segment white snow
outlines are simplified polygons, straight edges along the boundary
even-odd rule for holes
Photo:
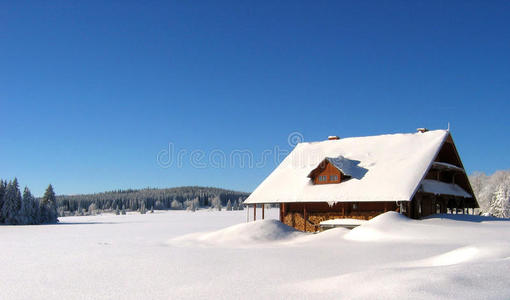
[[[338,156],[340,157],[330,157],[324,158],[328,161],[337,169],[342,172],[342,174],[349,176],[349,177],[360,178],[364,175],[362,170],[359,170],[362,168],[357,167],[355,162],[342,156]],[[310,177],[311,173],[307,176]]]
[[[393,212],[384,213],[352,230],[337,228],[314,234],[298,232],[274,220],[278,215],[278,209],[267,209],[268,220],[246,223],[246,211],[199,211],[195,212],[173,211],[142,215],[138,214],[59,218],[62,224],[34,226],[0,226],[0,299],[276,299],[485,299],[510,299],[510,220],[464,215],[439,215],[420,220],[412,220]]]
[[[345,225],[360,225],[368,221],[364,220],[347,218],[340,218],[338,219],[332,219],[320,222],[320,225]]]
[[[463,172],[464,170],[461,168],[452,164],[451,164],[444,162],[434,162],[433,161],[432,166],[438,169],[448,169],[452,170],[461,171]]]
[[[455,184],[442,182],[436,180],[424,179],[421,183],[421,190],[428,193],[437,194],[451,195],[463,197],[468,198],[473,197],[467,192],[459,186]]]
[[[168,242],[172,245],[194,244],[206,246],[224,246],[247,247],[253,247],[259,244],[267,242],[283,241],[301,234],[297,230],[273,219],[267,219],[265,220],[258,220],[254,222],[244,223],[228,227],[217,231],[202,233],[194,233],[175,238]]]
[[[426,172],[449,133],[444,130],[436,130],[423,133],[405,134],[395,134],[341,139],[298,144],[295,148],[271,174],[260,184],[244,203],[246,204],[261,203],[296,202],[327,202],[331,203],[345,201],[410,201]],[[339,184],[332,184],[314,185],[307,176],[314,169],[327,157],[334,158],[341,158],[342,166],[348,166],[352,178]]]

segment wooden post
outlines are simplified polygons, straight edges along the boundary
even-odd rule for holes
[[[264,220],[265,214],[265,204],[262,204],[262,220]]]
[[[307,215],[306,204],[303,204],[303,210],[304,226],[304,230],[306,233],[307,223],[306,225],[307,219]]]
[[[253,214],[254,218],[254,221],[256,221],[256,207],[257,209],[256,204],[253,205],[254,209],[254,216]]]

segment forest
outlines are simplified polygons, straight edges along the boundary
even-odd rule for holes
[[[51,184],[48,187],[43,197],[39,199],[34,198],[27,186],[24,189],[22,196],[17,179],[17,178],[8,182],[0,179],[0,224],[17,225],[27,225],[42,224],[57,223],[58,221],[56,197]]]
[[[92,194],[74,195],[60,195],[56,197],[59,215],[63,216],[70,215],[83,215],[94,214],[105,211],[112,211],[118,214],[123,214],[127,211],[137,211],[144,213],[148,210],[165,210],[172,209],[177,210],[184,209],[193,211],[200,208],[208,208],[234,210],[242,209],[241,203],[246,199],[249,194],[244,192],[240,192],[211,187],[185,186],[186,187],[164,188],[151,188],[119,190],[105,192]]]

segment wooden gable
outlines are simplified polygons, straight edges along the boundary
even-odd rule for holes
[[[326,159],[325,158],[315,169],[310,172],[309,176],[315,184],[323,184],[340,183],[344,178],[345,180],[345,175]]]

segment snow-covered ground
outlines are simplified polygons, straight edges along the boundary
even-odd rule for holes
[[[274,220],[269,220],[246,223],[246,211],[222,212],[200,211],[196,212],[172,211],[144,215],[132,214],[125,216],[110,215],[60,218],[62,224],[35,226],[0,226],[0,299],[165,299],[188,298],[214,299],[265,298],[396,299],[510,299],[510,221],[459,215],[458,220],[437,217],[419,221],[407,219],[395,213],[384,214],[350,231],[345,229],[333,229],[317,234],[308,234],[295,231]],[[265,212],[274,219],[279,213],[276,208]]]

